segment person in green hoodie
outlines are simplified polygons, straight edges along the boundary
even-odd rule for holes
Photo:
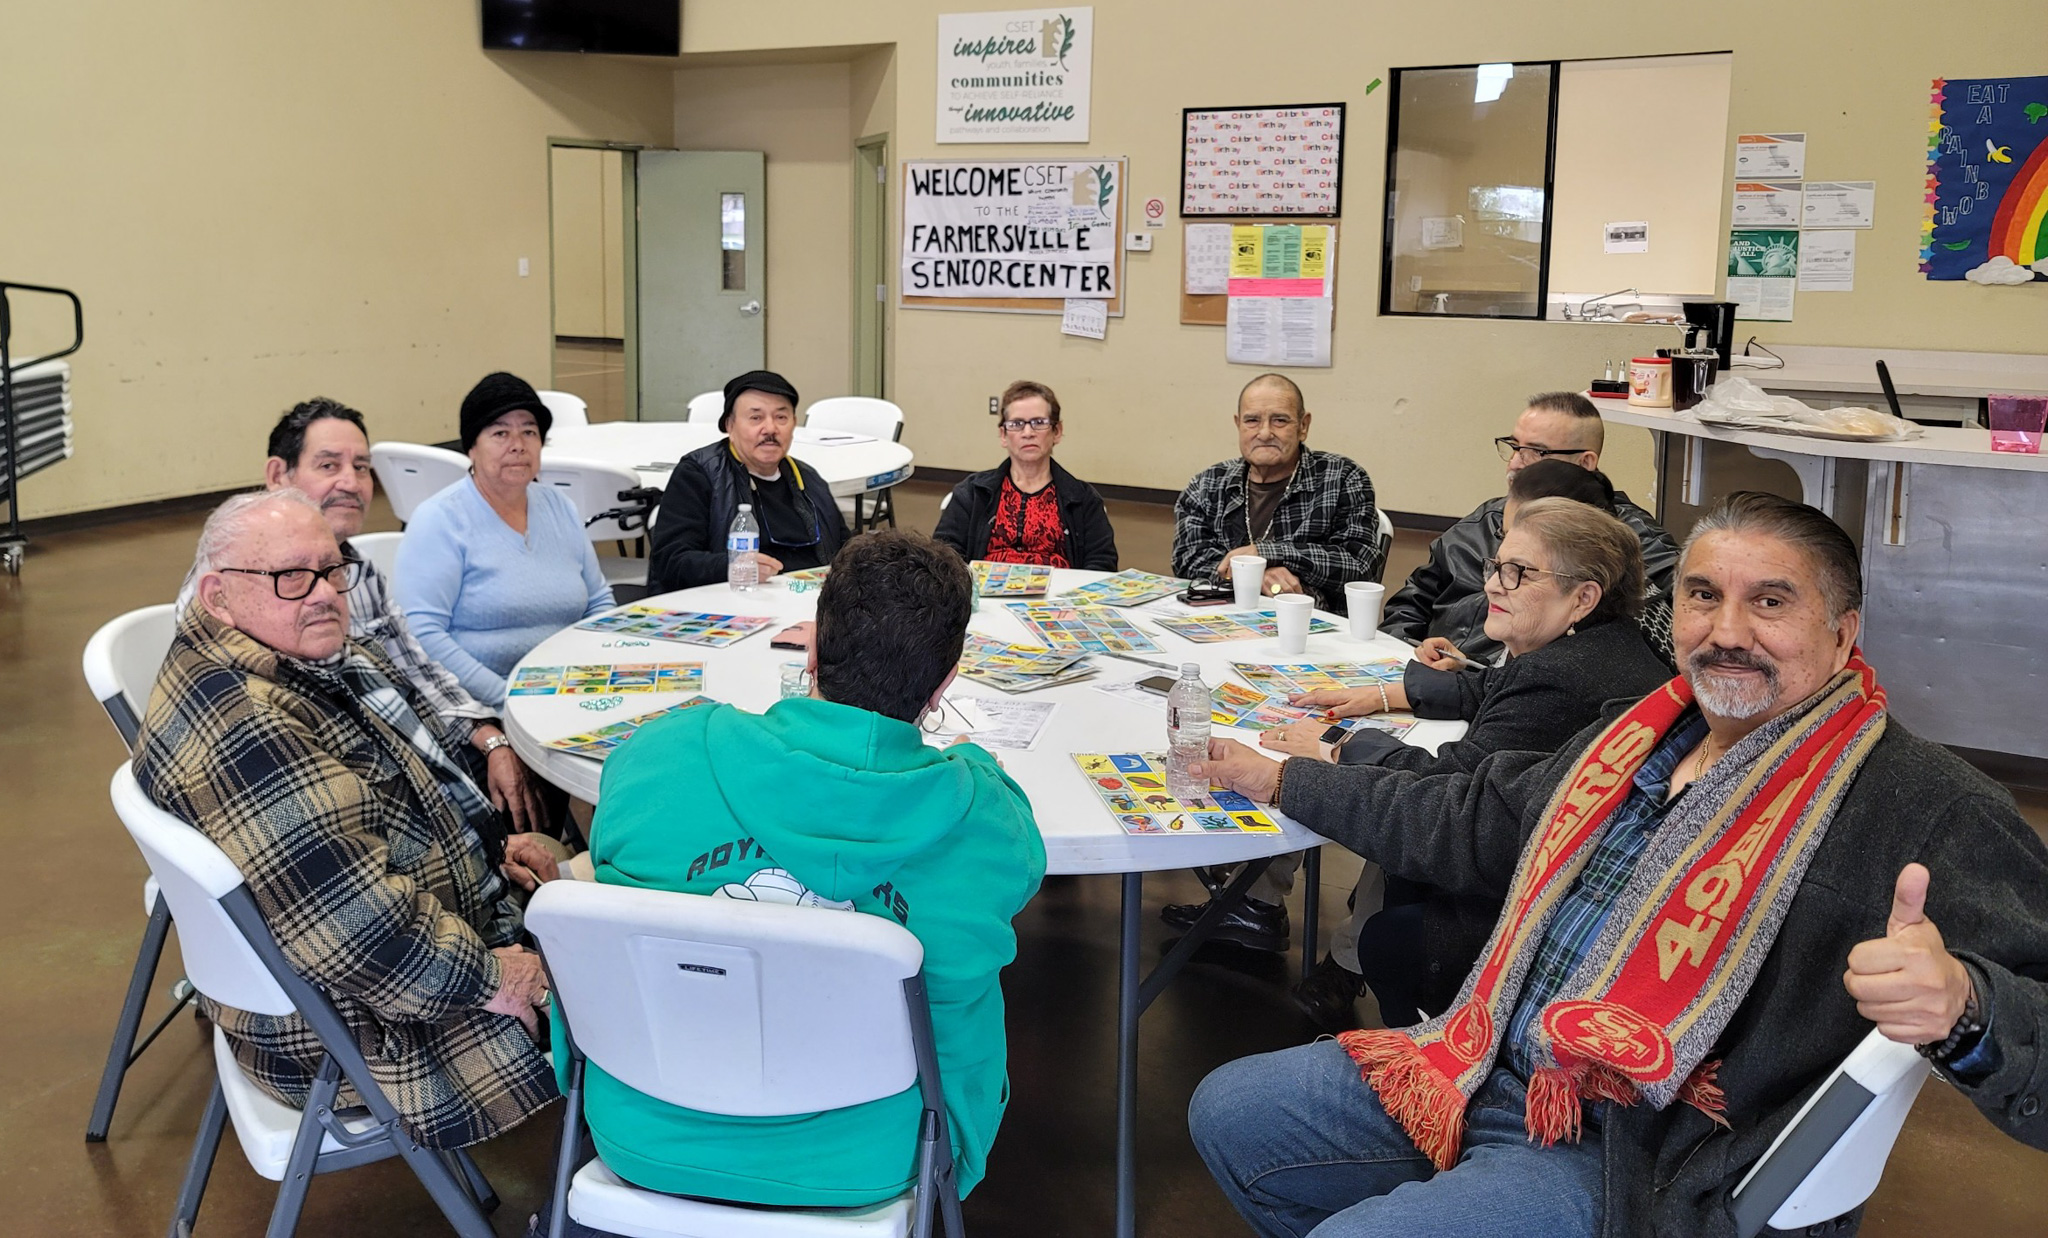
[[[781,700],[760,716],[720,704],[677,713],[642,728],[605,763],[591,853],[598,882],[723,897],[785,902],[883,916],[905,925],[920,941],[961,1194],[980,1182],[1008,1096],[1001,968],[1016,955],[1011,921],[1038,889],[1047,861],[1029,801],[988,752],[971,744],[928,748],[919,726],[954,676],[972,606],[970,574],[957,554],[917,533],[889,530],[857,537],[838,554],[819,597],[810,698]],[[887,1201],[914,1186],[919,1095],[916,1085],[890,1098],[844,1109],[787,1117],[725,1117],[669,1105],[628,1088],[590,1064],[584,1109],[596,1147],[609,1169],[637,1186],[662,1192],[767,1205],[852,1208]],[[555,1061],[562,1070],[568,1057],[557,1033]],[[816,1034],[833,1034],[822,1011]]]

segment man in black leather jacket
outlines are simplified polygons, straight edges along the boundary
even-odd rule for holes
[[[1442,533],[1431,545],[1428,560],[1412,572],[1406,584],[1387,601],[1380,630],[1415,644],[1431,636],[1444,636],[1470,658],[1487,662],[1499,652],[1499,646],[1483,634],[1486,609],[1480,563],[1497,552],[1504,533],[1502,515],[1505,499],[1495,497]],[[1590,399],[1573,392],[1549,392],[1534,396],[1516,422],[1512,436],[1495,440],[1511,474],[1542,459],[1560,459],[1590,470],[1599,468],[1605,426]],[[1614,513],[1640,537],[1651,593],[1668,594],[1678,557],[1678,547],[1648,512],[1617,491]]]

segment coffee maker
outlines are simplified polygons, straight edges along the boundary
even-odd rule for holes
[[[1705,334],[1706,338],[1703,342],[1711,345],[1718,357],[1717,371],[1725,371],[1730,367],[1737,303],[1724,301],[1682,301],[1682,308],[1687,322]]]

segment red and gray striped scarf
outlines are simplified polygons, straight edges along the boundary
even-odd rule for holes
[[[1659,825],[1583,959],[1530,1026],[1525,1048],[1532,1067],[1525,1118],[1529,1137],[1544,1145],[1578,1137],[1583,1100],[1647,1101],[1658,1109],[1681,1098],[1719,1121],[1723,1101],[1707,1054],[1743,998],[1771,946],[1808,863],[1849,783],[1885,727],[1885,694],[1859,652],[1788,726],[1761,728],[1716,765]],[[1439,1169],[1457,1162],[1469,1098],[1491,1070],[1538,945],[1563,897],[1594,852],[1607,819],[1630,795],[1634,774],[1692,705],[1691,686],[1677,678],[1621,716],[1587,748],[1544,810],[1543,825],[1523,852],[1501,917],[1483,954],[1448,1013],[1412,1029],[1353,1031],[1339,1038],[1386,1109]]]

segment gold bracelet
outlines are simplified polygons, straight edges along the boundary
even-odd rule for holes
[[[1278,808],[1281,802],[1285,771],[1287,767],[1287,761],[1283,760],[1279,765],[1271,798],[1269,802],[1271,806]]]

